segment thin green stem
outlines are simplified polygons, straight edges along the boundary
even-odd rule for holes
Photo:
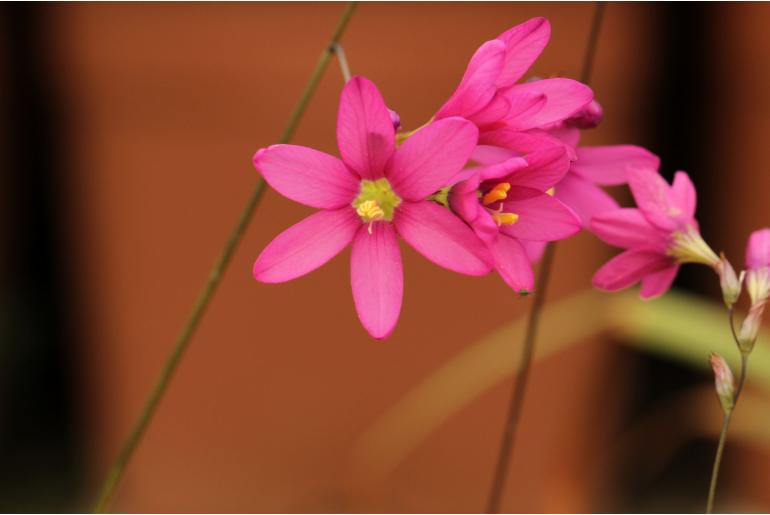
[[[239,216],[237,222],[212,268],[202,290],[199,294],[166,362],[161,371],[141,413],[108,473],[93,509],[95,513],[105,513],[129,462],[148,427],[167,388],[223,276],[265,190],[265,182],[260,179]],[[280,144],[288,142],[293,135],[316,89],[332,55],[332,46],[341,38],[356,7],[356,2],[349,2],[343,12],[332,35],[330,43],[322,53],[300,97],[297,102],[279,139]]]
[[[728,430],[732,414],[732,409],[724,416],[722,428],[720,434],[719,441],[712,471],[706,513],[709,514],[713,513],[713,506],[720,467]]]
[[[519,373],[516,377],[510,399],[501,442],[498,453],[492,485],[487,504],[487,513],[498,513],[510,464],[512,460],[516,436],[531,371],[531,367],[535,351],[539,321],[544,304],[556,248],[555,243],[549,243],[545,249],[536,283],[535,293],[526,328],[520,361]],[[601,26],[605,9],[605,1],[595,2],[594,11],[581,73],[581,81],[587,84],[590,80]]]

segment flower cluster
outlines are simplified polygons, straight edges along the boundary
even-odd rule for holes
[[[276,145],[258,150],[253,163],[270,186],[287,198],[320,210],[277,236],[257,258],[252,273],[257,280],[269,283],[288,281],[316,269],[351,244],[351,284],[356,311],[363,326],[375,338],[386,338],[393,330],[399,317],[403,291],[403,270],[397,239],[401,238],[431,262],[452,271],[477,277],[495,270],[516,293],[528,293],[534,289],[533,266],[547,243],[567,238],[586,228],[594,231],[606,241],[630,249],[601,269],[595,280],[598,287],[615,290],[642,280],[644,297],[662,293],[672,281],[680,262],[710,262],[714,256],[698,237],[693,214],[696,196],[685,175],[669,190],[657,174],[658,158],[643,148],[630,145],[580,147],[580,131],[598,126],[604,115],[589,86],[563,77],[521,80],[550,39],[550,25],[545,18],[533,18],[482,44],[472,57],[456,90],[427,123],[415,131],[399,132],[400,116],[388,107],[375,85],[363,76],[349,79],[341,94],[337,124],[338,157],[297,145]],[[623,210],[601,187],[629,183],[641,207],[637,210]],[[633,234],[639,226],[655,238]]]

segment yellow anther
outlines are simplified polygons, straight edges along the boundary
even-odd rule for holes
[[[500,183],[496,185],[483,196],[482,201],[484,205],[489,205],[493,203],[498,201],[503,200],[507,197],[507,193],[511,187],[509,183]]]
[[[375,221],[384,219],[384,212],[377,202],[372,200],[367,200],[360,204],[356,209],[357,214],[361,217],[364,222],[369,222],[368,231],[370,235],[372,232],[372,223]]]
[[[555,187],[550,187],[545,193],[550,196],[554,196],[555,192]]]
[[[498,226],[505,225],[512,225],[516,223],[519,219],[519,215],[514,213],[500,212],[495,212],[491,214]]]

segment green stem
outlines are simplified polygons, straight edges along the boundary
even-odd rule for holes
[[[487,513],[498,513],[507,476],[515,445],[515,438],[527,389],[536,343],[540,315],[545,303],[545,296],[550,277],[556,247],[555,243],[549,243],[545,249],[536,283],[534,300],[529,315],[522,349],[520,371],[516,377],[510,399],[501,442],[498,453],[492,485],[487,504]],[[581,73],[581,82],[588,83],[590,79],[606,2],[600,1],[595,3],[594,11]]]
[[[265,189],[265,183],[261,177],[243,209],[226,243],[211,270],[204,286],[198,296],[168,359],[162,369],[140,415],[107,475],[93,509],[93,513],[105,513],[128,464],[154,415],[161,400],[208,306],[262,196]],[[356,2],[349,2],[344,10],[332,35],[330,43],[322,53],[279,139],[279,143],[287,143],[293,135],[317,87],[333,53],[333,46],[341,38],[356,7]]]

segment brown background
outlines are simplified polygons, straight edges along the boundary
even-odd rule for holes
[[[257,179],[250,158],[257,149],[275,142],[342,8],[342,4],[197,4],[68,4],[53,6],[52,59],[70,107],[71,174],[66,185],[75,210],[70,234],[85,347],[82,380],[88,473],[83,501],[91,496],[141,407],[202,282]],[[267,192],[181,367],[126,476],[115,503],[117,511],[397,511],[475,512],[484,508],[510,384],[498,384],[451,417],[385,478],[370,478],[353,453],[361,435],[423,378],[480,337],[525,312],[532,300],[516,298],[496,276],[468,278],[440,270],[403,245],[406,284],[402,317],[391,340],[373,342],[356,321],[348,278],[348,251],[311,275],[283,285],[259,285],[250,276],[252,261],[273,236],[311,211],[271,192]],[[530,74],[579,76],[593,3],[456,4],[366,3],[360,6],[342,40],[353,72],[373,79],[408,129],[423,124],[453,90],[474,50],[484,41],[533,16],[548,16],[554,33],[550,44]],[[634,357],[611,341],[587,341],[540,364],[535,371],[504,509],[520,511],[577,511],[625,509],[635,504],[615,504],[615,474],[594,467],[594,457],[606,450],[633,394]],[[719,194],[700,206],[722,223],[709,229],[715,248],[724,248],[739,262],[747,232],[768,221],[766,135],[770,126],[768,9],[764,4],[712,7],[714,49],[700,78],[720,88],[721,101],[703,103],[699,131],[709,131],[702,153],[719,175],[695,175],[718,181]],[[584,138],[589,144],[650,143],[661,120],[650,119],[650,95],[667,83],[655,64],[667,50],[659,38],[661,8],[646,4],[609,4],[600,40],[592,83],[607,120]],[[551,296],[555,299],[588,287],[592,273],[612,252],[585,233],[559,246]],[[334,127],[341,76],[333,61],[294,138],[296,143],[336,153]],[[768,486],[760,481],[742,505],[768,510],[768,498],[755,493]],[[665,163],[668,173],[680,163]]]

